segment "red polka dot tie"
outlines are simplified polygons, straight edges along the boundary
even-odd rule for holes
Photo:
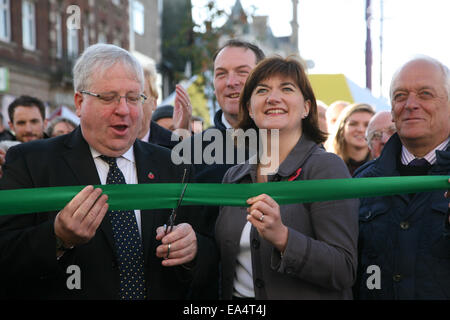
[[[121,299],[127,300],[136,299],[146,299],[146,294],[144,272],[144,264],[142,244],[137,225],[134,211],[112,210],[107,213],[111,222],[119,266],[120,278],[120,290],[119,294]],[[100,158],[109,164],[109,168],[106,184],[126,184],[122,171],[117,166],[116,158],[108,157],[102,155]]]

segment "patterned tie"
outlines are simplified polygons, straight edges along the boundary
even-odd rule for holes
[[[417,167],[425,167],[429,165],[429,162],[424,158],[415,158],[415,159],[411,161],[408,165],[408,166]]]
[[[125,300],[138,299],[145,299],[145,287],[143,253],[142,244],[137,225],[135,214],[133,211],[112,210],[108,212],[108,214],[111,222],[117,255],[119,263],[120,281],[120,298]],[[126,184],[125,179],[122,172],[117,165],[116,158],[108,157],[103,155],[99,157],[109,165],[109,169],[106,182],[108,184]]]

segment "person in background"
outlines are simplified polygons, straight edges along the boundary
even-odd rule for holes
[[[34,97],[24,95],[15,99],[8,107],[9,120],[9,125],[15,134],[15,140],[22,142],[26,142],[40,139],[48,137],[45,131],[47,125],[47,121],[45,117],[45,107],[42,101]]]
[[[175,129],[173,118],[174,107],[170,105],[163,105],[165,106],[160,106],[156,108],[152,115],[152,121],[156,122],[158,125],[170,131],[174,131]]]
[[[367,143],[365,135],[368,124],[375,112],[371,105],[363,103],[357,103],[348,106],[342,111],[336,122],[333,134],[328,138],[326,149],[339,155],[345,162],[351,175],[352,175],[356,169],[371,159],[370,152]]]
[[[328,108],[327,109],[326,116],[328,127],[329,132],[333,132],[334,128],[334,127],[339,116],[343,109],[349,105],[350,105],[350,102],[339,100],[330,104]]]
[[[153,64],[143,67],[145,80],[144,93],[148,98],[143,105],[143,115],[140,126],[140,130],[138,134],[138,138],[146,142],[152,143],[171,149],[180,141],[180,137],[177,135],[173,135],[173,132],[160,125],[156,122],[151,120],[157,105],[158,95],[157,85],[156,78],[157,80],[156,70]],[[179,128],[188,130],[185,118],[190,119],[191,108],[189,97],[183,87],[177,85],[177,91],[176,100],[180,110],[179,111],[173,122],[186,126]],[[179,102],[181,96],[183,97],[183,101]]]
[[[216,224],[216,241],[220,251],[222,276],[222,298],[227,300],[264,299],[276,300],[285,299],[352,299],[351,288],[356,277],[358,228],[357,213],[359,203],[358,199],[279,205],[270,195],[261,194],[247,200],[248,207],[222,207]],[[272,57],[261,61],[250,74],[241,93],[238,127],[244,130],[253,129],[267,136],[267,145],[262,144],[262,155],[275,142],[279,147],[279,162],[267,164],[277,168],[276,173],[267,171],[266,163],[258,156],[228,169],[222,183],[260,183],[282,181],[351,178],[343,161],[336,155],[325,151],[321,146],[327,133],[320,131],[315,97],[307,76],[301,63],[293,58]],[[270,130],[279,130],[279,141],[270,139]],[[272,162],[276,157],[270,156]]]
[[[215,113],[213,126],[194,136],[190,140],[191,147],[195,145],[197,139],[206,135],[212,130],[219,133],[223,141],[227,140],[227,136],[231,136],[231,129],[236,128],[238,121],[239,104],[240,94],[245,82],[251,71],[265,56],[264,52],[257,46],[249,42],[236,39],[231,39],[217,49],[213,57],[214,87],[214,93],[220,109]],[[221,183],[225,173],[229,168],[237,163],[237,159],[233,159],[233,162],[227,161],[227,153],[233,152],[235,156],[238,150],[227,150],[225,142],[220,156],[215,154],[214,163],[206,163],[202,157],[201,163],[195,163],[194,152],[191,154],[192,159],[191,163],[195,164],[196,180],[203,183]],[[213,138],[206,141],[201,140],[202,146],[201,151],[203,152],[207,148],[214,144],[216,139],[213,134]],[[217,216],[218,210],[215,215],[211,212],[208,216]]]
[[[369,122],[366,132],[366,138],[369,149],[371,154],[371,158],[374,159],[379,157],[384,146],[389,139],[396,131],[395,125],[392,120],[392,116],[391,112],[387,111],[380,111],[373,116]]]
[[[45,107],[42,101],[34,97],[24,95],[15,99],[8,107],[8,112],[10,120],[9,123],[10,128],[14,131],[15,135],[11,135],[9,131],[4,131],[3,139],[4,139],[0,149],[0,179],[2,176],[2,167],[5,161],[6,153],[10,146],[20,143],[46,138],[49,138],[45,132],[45,128],[47,124],[47,120],[45,118]]]
[[[0,113],[0,141],[7,140],[12,140],[14,139],[14,135],[7,129],[4,126],[4,120],[3,115],[4,114]]]
[[[0,179],[1,179],[3,174],[2,167],[5,161],[6,151],[2,148],[0,148]]]
[[[390,196],[362,198],[359,213],[360,228],[358,280],[353,289],[359,299],[392,300],[402,299],[409,300],[429,299],[434,300],[450,300],[450,242],[449,199],[445,197],[442,189],[430,192],[418,192],[414,194],[402,194]],[[389,139],[378,158],[369,163],[355,174],[355,178],[377,177],[437,175],[450,176],[450,72],[447,66],[433,58],[426,56],[418,56],[406,62],[395,72],[390,85],[390,97],[392,109],[392,116],[397,132]],[[375,275],[372,266],[377,266],[378,270]]]
[[[198,116],[192,116],[191,121],[192,134],[201,133],[203,130],[203,123],[204,121],[202,117]]]
[[[47,135],[50,137],[54,137],[72,132],[77,126],[73,121],[67,118],[61,117],[57,117],[49,122],[47,129]]]
[[[328,107],[323,101],[317,100],[318,118],[319,123],[319,127],[322,132],[324,132],[328,133],[328,126],[327,122],[326,113]]]
[[[0,112],[0,142],[5,140],[10,141],[14,139],[14,135],[12,135],[6,128],[5,129],[3,124],[4,118],[3,120],[3,116]],[[0,179],[2,176],[2,165],[4,164],[6,152],[6,147],[1,147],[0,145]]]

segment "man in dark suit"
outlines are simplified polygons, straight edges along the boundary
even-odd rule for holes
[[[81,125],[71,133],[52,139],[36,141],[12,147],[7,154],[3,177],[0,181],[0,189],[9,189],[75,185],[87,185],[60,211],[0,217],[0,284],[7,298],[60,299],[184,299],[190,287],[208,267],[204,264],[211,241],[194,230],[196,224],[195,217],[182,210],[178,214],[176,224],[171,232],[166,233],[163,226],[171,210],[108,211],[108,197],[92,185],[111,183],[130,183],[181,182],[185,168],[189,170],[187,182],[193,176],[190,167],[171,165],[169,150],[137,140],[142,109],[144,79],[141,65],[127,51],[112,45],[98,44],[87,48],[74,67],[75,106]],[[75,285],[71,284],[73,272],[78,272],[79,278]]]
[[[358,247],[359,254],[357,280],[354,286],[355,297],[362,300],[450,300],[450,240],[449,199],[444,197],[442,189],[431,192],[421,192],[379,197],[361,198],[359,216],[360,229]],[[417,56],[403,64],[394,74],[390,86],[391,112],[396,131],[386,143],[379,157],[359,168],[354,177],[426,176],[437,175],[449,176],[450,172],[450,72],[449,68],[436,59],[426,56]]]

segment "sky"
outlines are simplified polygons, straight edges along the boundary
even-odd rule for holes
[[[372,12],[371,29],[373,64],[372,71],[372,92],[374,96],[388,97],[390,81],[395,70],[411,57],[418,54],[425,54],[433,57],[450,67],[450,0],[383,0],[383,23],[380,24],[381,11],[380,0],[372,0]],[[365,6],[366,0],[299,0],[298,10],[299,30],[299,50],[302,58],[314,61],[314,67],[309,69],[309,73],[342,73],[360,86],[365,87],[365,43],[366,39]],[[291,34],[292,0],[240,0],[245,12],[269,16],[269,24],[275,36],[286,36]],[[215,3],[229,13],[236,0],[220,0]],[[192,0],[193,8],[201,8],[207,0]],[[197,21],[202,19],[201,10],[194,9],[193,18]],[[380,47],[380,34],[383,34],[382,51]]]

